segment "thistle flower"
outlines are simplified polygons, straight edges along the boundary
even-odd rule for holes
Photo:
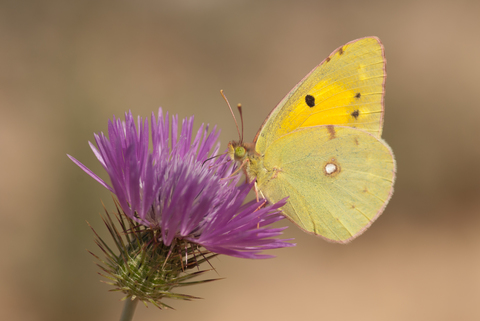
[[[101,239],[97,237],[97,242],[107,254],[104,270],[108,273],[116,286],[131,298],[135,297],[157,304],[162,297],[172,297],[171,288],[180,284],[179,275],[184,269],[199,265],[188,261],[196,251],[205,259],[218,254],[254,259],[272,257],[259,252],[265,250],[293,246],[288,240],[275,238],[286,228],[272,228],[267,226],[283,218],[278,209],[285,204],[285,200],[276,204],[265,206],[264,201],[243,203],[253,185],[247,183],[237,186],[241,176],[234,174],[235,166],[230,163],[228,155],[208,158],[218,154],[219,148],[217,141],[219,134],[215,127],[209,134],[208,127],[202,124],[192,141],[193,117],[183,120],[179,135],[178,116],[173,116],[170,123],[168,113],[164,117],[161,108],[156,119],[153,112],[150,124],[152,148],[149,148],[149,120],[138,117],[136,125],[131,112],[125,114],[125,122],[115,118],[108,125],[108,139],[103,133],[95,134],[96,147],[90,142],[92,150],[110,177],[111,185],[108,184],[76,159],[68,155],[72,161],[116,196],[120,207],[118,213],[119,223],[127,219],[130,229],[122,222],[123,234],[135,231],[126,241],[129,245],[124,245],[121,234],[116,232],[112,221],[105,220],[121,254],[115,255]],[[118,278],[119,269],[116,263],[137,276],[139,271],[133,271],[133,266],[150,266],[146,272],[152,280],[152,272],[161,283],[161,291],[153,296],[152,287],[147,291],[137,289],[133,290]],[[172,273],[158,275],[167,266]],[[172,253],[180,255],[174,260]],[[204,247],[206,252],[197,249]],[[141,280],[135,280],[137,285]]]

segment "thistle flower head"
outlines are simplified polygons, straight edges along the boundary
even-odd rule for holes
[[[159,298],[171,295],[169,289],[178,283],[180,272],[192,265],[192,256],[197,262],[196,266],[203,261],[196,259],[195,250],[205,258],[220,254],[244,258],[266,258],[272,256],[259,253],[264,250],[293,246],[288,240],[275,238],[286,228],[270,228],[270,224],[283,218],[278,209],[285,204],[285,200],[266,207],[264,201],[251,201],[244,205],[244,201],[253,184],[237,185],[241,176],[233,175],[235,169],[227,154],[218,156],[219,145],[217,141],[219,134],[215,127],[211,132],[203,124],[193,136],[193,117],[183,120],[179,129],[177,116],[170,117],[159,109],[157,118],[153,113],[150,122],[139,117],[136,125],[131,112],[125,114],[125,121],[115,118],[108,125],[108,137],[102,133],[94,135],[97,147],[90,143],[92,150],[110,177],[111,186],[69,154],[70,159],[116,196],[119,207],[119,221],[125,216],[132,228],[123,228],[123,233],[117,233],[112,222],[107,220],[107,226],[120,251],[118,255],[108,249],[105,242],[97,237],[97,242],[107,255],[104,269],[114,281],[113,284],[130,298],[137,297],[144,301],[159,302]],[[129,231],[136,231],[135,237],[122,241],[121,235]],[[158,280],[146,288],[142,281],[145,277],[149,280]],[[133,281],[124,275],[136,276]],[[136,270],[133,266],[141,267],[143,272]],[[207,252],[199,251],[202,246]]]
[[[149,128],[148,119],[139,118],[137,127],[131,112],[125,114],[125,121],[115,118],[108,125],[108,137],[102,133],[94,135],[97,147],[90,143],[92,150],[110,177],[111,186],[73,157],[69,156],[75,163],[96,180],[115,194],[124,213],[131,219],[153,230],[158,230],[165,245],[171,245],[174,239],[184,239],[202,246],[216,253],[247,258],[264,258],[270,256],[258,254],[262,250],[291,246],[284,240],[275,239],[283,229],[266,228],[266,226],[283,218],[277,210],[283,203],[262,208],[263,202],[252,202],[242,205],[252,185],[245,184],[238,188],[239,175],[232,176],[234,168],[226,155],[210,159],[207,157],[218,154],[219,146],[217,140],[219,133],[215,127],[211,133],[203,124],[192,139],[193,125],[193,117],[183,120],[179,135],[178,116],[173,116],[170,123],[168,114],[164,117],[160,108],[157,118],[152,112],[150,125],[152,148],[149,148]]]

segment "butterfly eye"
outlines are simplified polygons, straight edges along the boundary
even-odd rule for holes
[[[235,148],[235,157],[238,158],[243,158],[245,156],[246,152],[245,148],[243,146],[239,146]]]

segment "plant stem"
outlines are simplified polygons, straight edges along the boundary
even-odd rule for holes
[[[130,300],[132,299],[128,298],[125,301],[125,302],[120,320],[121,321],[130,321],[134,318],[133,317],[138,301],[138,299]]]

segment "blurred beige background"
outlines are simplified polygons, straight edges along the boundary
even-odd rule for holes
[[[247,138],[251,141],[269,111],[306,74],[337,47],[359,37],[376,35],[385,43],[387,61],[387,87],[384,138],[392,146],[399,166],[395,194],[386,210],[370,230],[349,245],[335,245],[307,235],[292,226],[284,235],[296,238],[297,247],[275,251],[276,259],[258,261],[221,257],[213,262],[221,281],[182,290],[205,299],[192,302],[169,301],[177,310],[162,311],[139,305],[134,320],[480,320],[480,276],[480,110],[479,106],[480,62],[480,5],[478,1],[201,1],[0,1],[0,153],[1,157],[0,224],[0,320],[118,320],[122,306],[120,293],[109,293],[86,249],[99,253],[86,219],[103,235],[107,235],[98,214],[103,211],[101,201],[110,209],[114,208],[109,193],[66,158],[69,153],[106,178],[87,143],[95,132],[107,131],[107,119],[131,109],[134,115],[148,116],[160,106],[182,117],[195,115],[197,128],[202,122],[220,125],[222,145],[237,137],[233,121],[218,91],[223,88],[232,104],[243,103]]]

